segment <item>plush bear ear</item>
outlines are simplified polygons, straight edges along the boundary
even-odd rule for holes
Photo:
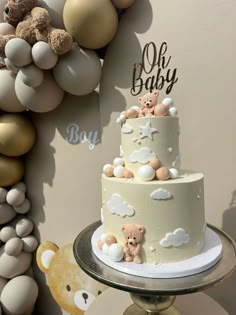
[[[41,243],[37,250],[36,255],[36,261],[39,268],[42,272],[47,273],[50,267],[50,266],[52,259],[55,255],[59,248],[53,243],[48,241]]]
[[[157,91],[155,91],[154,94],[155,96],[159,96],[159,92]]]
[[[138,100],[140,104],[142,101],[142,97],[139,97]]]
[[[123,232],[126,230],[126,225],[123,225],[121,229]]]
[[[139,225],[138,228],[141,233],[144,233],[145,232],[145,228],[143,226]]]

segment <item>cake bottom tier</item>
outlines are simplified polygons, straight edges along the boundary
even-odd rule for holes
[[[135,242],[129,229],[140,226],[144,227],[144,231],[141,242],[138,235],[138,242],[141,252],[141,257],[143,262],[156,264],[161,263],[175,262],[190,258],[196,255],[201,251],[205,244],[205,233],[206,227],[204,211],[204,179],[203,174],[190,171],[182,171],[180,176],[176,179],[165,181],[157,181],[143,182],[133,178],[129,179],[110,178],[102,175],[102,202],[101,217],[103,225],[103,232],[107,235],[113,235],[122,246],[131,239]]]

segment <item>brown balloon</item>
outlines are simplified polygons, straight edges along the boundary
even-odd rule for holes
[[[65,26],[66,30],[70,33],[75,41],[81,46],[90,49],[96,49],[101,48],[108,44],[112,39],[117,31],[118,23],[118,16],[116,10],[114,6],[110,0],[67,0],[64,7],[63,16]]]
[[[3,155],[0,155],[0,187],[6,187],[11,186],[15,184],[21,180],[24,174],[24,165],[23,161],[19,158],[12,157],[8,157]]]
[[[0,153],[5,155],[14,157],[23,155],[29,151],[33,146],[35,142],[36,136],[36,132],[34,127],[30,120],[25,116],[21,114],[4,114],[0,116]]]

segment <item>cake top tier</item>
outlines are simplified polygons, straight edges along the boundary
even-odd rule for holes
[[[159,93],[157,91],[152,93],[148,93],[138,99],[140,106],[133,106],[121,113],[117,121],[121,126],[121,148],[120,157],[115,158],[112,164],[106,164],[103,169],[105,175],[110,177],[127,178],[135,177],[135,178],[146,181],[155,180],[165,180],[178,177],[178,172],[180,159],[179,150],[179,124],[177,114],[177,110],[171,98],[166,98],[160,103],[158,103],[158,97]]]

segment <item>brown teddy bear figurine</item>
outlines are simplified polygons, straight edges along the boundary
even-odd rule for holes
[[[141,256],[142,249],[141,244],[142,240],[143,242],[144,234],[145,230],[143,226],[134,224],[126,224],[122,226],[122,231],[126,239],[126,242],[124,246],[124,260],[128,262],[134,262],[140,264],[143,262]]]
[[[14,26],[16,26],[19,22],[23,20],[24,16],[34,8],[37,4],[38,0],[8,0],[4,8],[4,13],[3,13],[5,21]]]
[[[62,55],[71,50],[73,42],[72,36],[66,31],[62,29],[57,29],[50,26],[51,21],[50,16],[48,12],[45,8],[38,7],[34,7],[31,11],[30,15],[27,15],[24,20],[17,25],[16,32],[16,36],[24,39],[32,45],[38,41],[44,41],[49,43],[54,52],[58,55]]]

